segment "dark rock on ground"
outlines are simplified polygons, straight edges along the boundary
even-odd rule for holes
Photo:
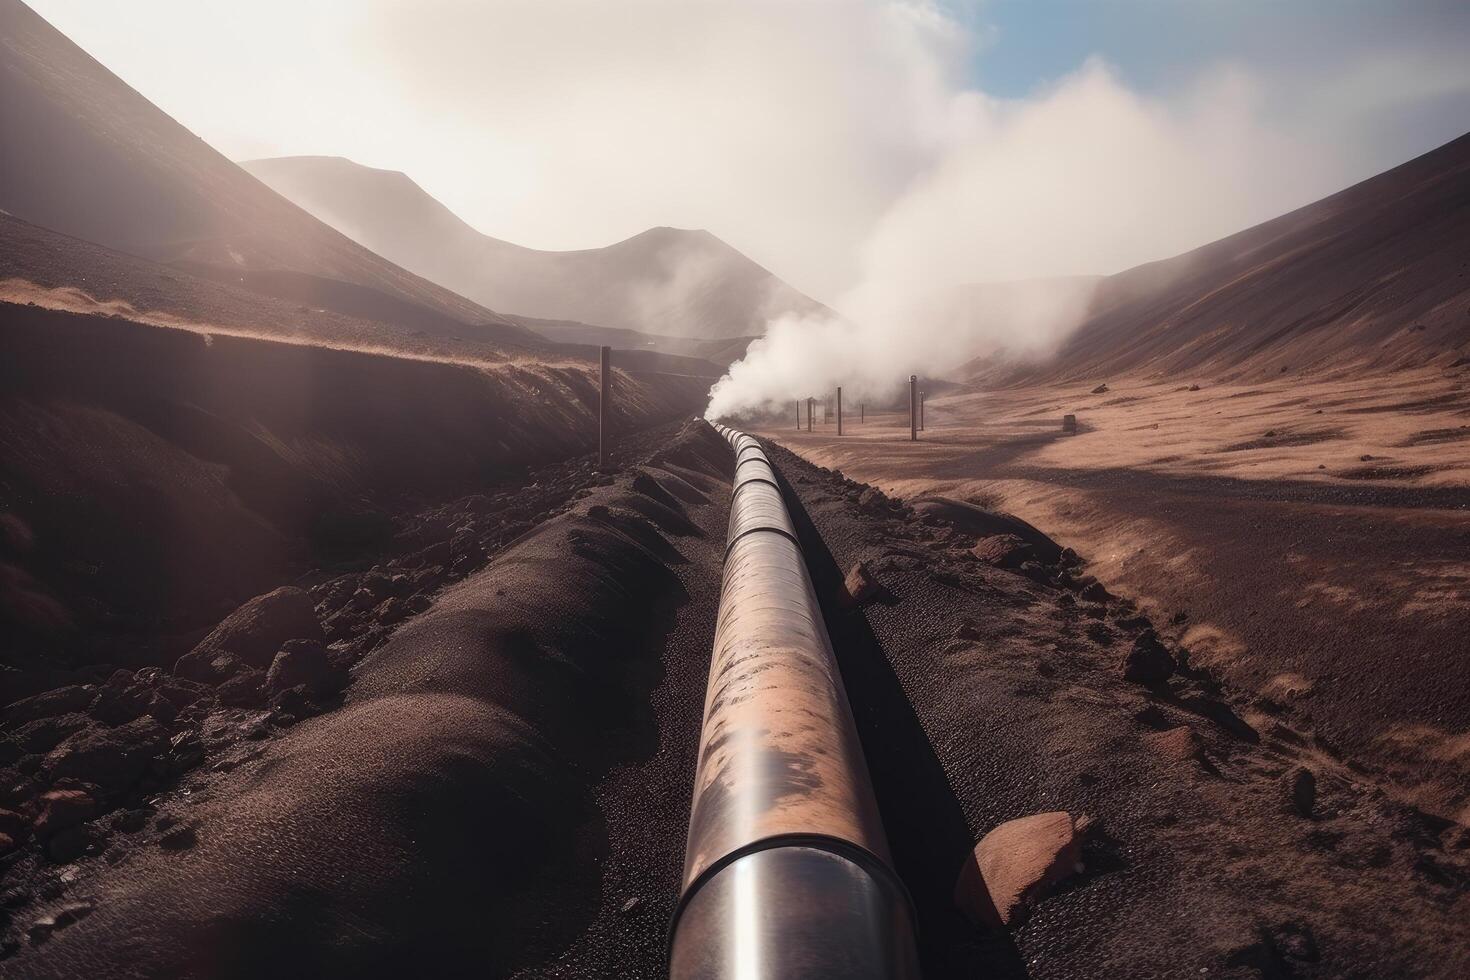
[[[192,650],[178,661],[175,670],[181,676],[202,682],[218,682],[236,671],[229,669],[229,662],[234,661],[249,667],[266,668],[284,643],[293,639],[322,639],[322,632],[311,596],[302,589],[287,586],[254,598],[237,609]]]
[[[99,804],[92,794],[80,789],[54,789],[42,794],[38,802],[40,811],[33,824],[35,835],[44,839],[93,817],[99,812]]]
[[[220,685],[217,691],[217,695],[221,704],[237,707],[249,707],[261,704],[265,701],[264,688],[266,673],[256,668],[239,672]]]
[[[168,745],[168,733],[155,719],[146,716],[115,728],[94,723],[70,736],[46,757],[45,767],[53,780],[69,777],[95,783],[110,792],[119,792],[128,788],[144,774],[151,759],[162,752]]]
[[[51,690],[9,704],[3,709],[4,727],[9,731],[34,721],[85,710],[96,695],[96,688],[91,685],[72,685]]]
[[[1151,686],[1165,683],[1174,672],[1176,664],[1173,657],[1163,645],[1154,631],[1150,630],[1140,635],[1124,659],[1122,666],[1122,677],[1128,681]]]
[[[845,578],[846,593],[850,604],[856,607],[875,601],[886,595],[887,591],[878,580],[866,562],[859,562],[852,567]]]
[[[1311,770],[1303,766],[1294,766],[1283,775],[1280,783],[1285,803],[1291,812],[1303,817],[1311,817],[1316,797],[1316,776]]]
[[[325,647],[317,641],[292,641],[285,645],[272,662],[266,681],[266,689],[274,697],[291,688],[303,686],[311,693],[318,695],[335,693],[345,686],[347,679],[345,672],[332,665]]]

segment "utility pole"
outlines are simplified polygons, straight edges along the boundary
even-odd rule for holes
[[[807,431],[811,432],[813,428],[814,399],[808,396],[807,401]]]
[[[922,431],[925,427],[925,408],[926,392],[920,392],[919,415],[919,429]]]
[[[909,380],[910,394],[910,403],[909,408],[911,436],[911,441],[917,441],[918,411],[918,398],[917,379],[916,375],[911,375]]]
[[[801,404],[799,399],[795,401],[796,413],[796,427],[797,431],[801,431]]]
[[[610,446],[610,441],[608,429],[609,425],[611,372],[610,367],[610,346],[600,346],[600,394],[598,412],[598,451],[599,469],[608,469],[608,457]]]
[[[865,423],[865,402],[860,402],[860,424]]]
[[[836,403],[837,415],[836,419],[837,429],[837,435],[841,436],[843,432],[842,399],[842,389],[840,385],[836,389]]]

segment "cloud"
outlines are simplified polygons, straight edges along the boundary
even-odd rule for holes
[[[927,172],[891,204],[863,243],[860,281],[834,303],[844,317],[828,321],[781,319],[713,391],[708,413],[714,416],[755,408],[781,408],[792,399],[842,386],[860,396],[886,397],[910,374],[945,374],[978,356],[1042,357],[1083,319],[1094,279],[1064,278],[1077,273],[1110,272],[1187,249],[1269,218],[1347,181],[1350,171],[1325,142],[1305,139],[1273,123],[1261,85],[1242,68],[1217,67],[1172,99],[1149,98],[1130,90],[1109,65],[1093,59],[1070,75],[1029,98],[1003,102],[969,90],[952,92],[948,115],[954,126],[948,148]],[[976,289],[975,282],[1012,283]]]
[[[111,5],[87,0],[31,0],[38,10],[151,99],[232,157],[328,153],[408,174],[483,232],[537,248],[600,246],[657,225],[706,228],[826,303],[907,263],[935,280],[1110,271],[1194,244],[1335,189],[1453,136],[1469,123],[1464,4],[1244,5],[1210,1],[1178,10],[1121,3],[1085,17],[1057,17],[971,0],[324,0],[163,0]],[[1120,54],[1117,70],[1083,56],[1040,87],[1008,85],[1020,98],[996,99],[973,81],[1010,51],[1087,51],[1094,39]],[[1130,72],[1152,53],[1176,53],[1175,65],[1141,90]],[[1095,172],[1075,186],[1069,154],[1095,159]],[[1075,21],[1094,25],[1064,41],[1055,35]],[[1052,195],[1030,193],[1043,177],[1057,177]],[[1088,196],[1101,185],[1118,188],[1109,203]],[[1202,46],[1197,22],[1224,40]],[[1101,0],[1074,0],[1080,12],[1102,10]],[[1205,64],[1225,52],[1236,64]]]

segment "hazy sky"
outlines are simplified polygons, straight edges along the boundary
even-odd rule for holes
[[[41,14],[149,98],[231,158],[326,153],[405,172],[484,233],[545,249],[603,245],[657,224],[708,228],[810,293],[829,300],[882,272],[951,281],[1113,271],[1232,232],[1402,161],[1470,129],[1470,2],[1331,0],[656,0],[30,0]]]

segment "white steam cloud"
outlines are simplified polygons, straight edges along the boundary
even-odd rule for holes
[[[1106,64],[1094,59],[1047,90],[1022,101],[1001,101],[973,91],[952,91],[933,115],[949,120],[947,146],[925,173],[887,209],[863,244],[861,280],[834,303],[840,319],[780,318],[713,389],[707,412],[712,418],[750,410],[785,410],[795,398],[823,394],[840,384],[855,397],[881,398],[892,394],[910,374],[945,375],[979,356],[1044,357],[1083,320],[1097,279],[1080,273],[1110,272],[1186,250],[1283,212],[1348,180],[1328,146],[1290,134],[1267,119],[1260,86],[1242,70],[1217,70],[1171,100],[1145,98],[1131,91]]]

